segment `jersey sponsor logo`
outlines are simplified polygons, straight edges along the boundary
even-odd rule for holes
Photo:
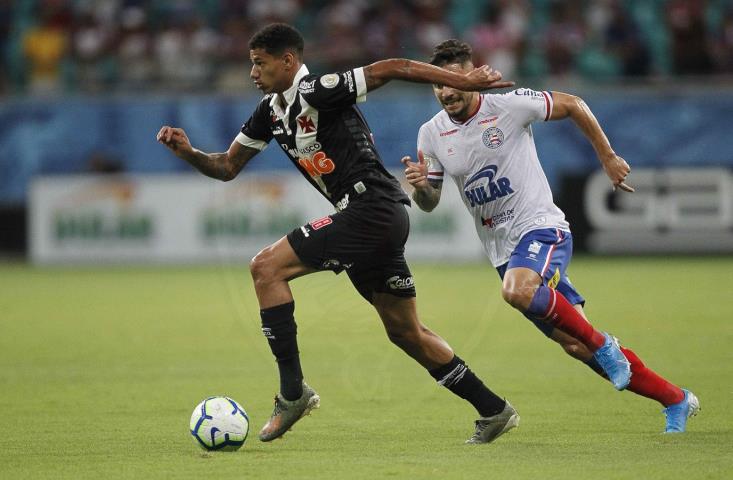
[[[326,270],[337,269],[340,267],[341,263],[338,259],[326,259],[322,264],[322,269]]]
[[[349,202],[349,193],[345,194],[343,198],[337,202],[335,206],[338,212],[342,211],[348,206]]]
[[[445,132],[441,132],[439,137],[443,137],[448,136],[454,134],[458,132],[458,130],[457,128]]]
[[[297,152],[300,155],[308,155],[321,150],[322,146],[319,142],[315,142],[315,143],[298,149]]]
[[[284,144],[280,144],[281,148],[290,156],[294,158],[298,158],[298,153],[296,149],[294,148],[290,148],[287,144],[283,143]]]
[[[301,158],[297,161],[301,167],[306,170],[309,175],[313,178],[319,177],[322,175],[332,173],[335,169],[335,163],[329,158],[326,155],[323,151],[319,151],[309,158]]]
[[[353,93],[355,90],[353,75],[351,70],[350,70],[343,73],[344,81],[346,84],[350,93]]]
[[[297,117],[296,119],[298,124],[300,128],[303,133],[311,133],[316,131],[316,127],[313,121],[310,116],[304,116],[302,117]]]
[[[481,125],[490,123],[498,119],[498,115],[496,115],[485,119],[478,122],[478,125]]]
[[[322,264],[321,268],[324,270],[332,270],[338,273],[345,269],[349,269],[354,263],[344,263],[342,264],[340,260],[336,259],[326,259]]]
[[[543,100],[544,102],[544,95],[540,92],[525,88],[519,88],[514,91],[515,95],[522,96],[528,96]]]
[[[493,216],[489,218],[485,218],[481,217],[482,225],[486,226],[489,228],[493,228],[497,226],[505,223],[515,218],[514,209],[509,209]]]
[[[396,276],[388,278],[387,283],[388,287],[393,290],[405,290],[410,289],[414,287],[414,279],[412,276],[404,277]]]
[[[485,146],[491,149],[496,149],[503,145],[504,141],[504,134],[499,128],[495,127],[490,127],[484,131],[482,135],[482,140]]]
[[[333,223],[333,219],[329,216],[327,216],[310,222],[310,224],[313,229],[314,230],[318,230],[327,226]]]
[[[315,88],[315,84],[316,80],[315,79],[311,81],[302,81],[299,85],[298,89],[301,94],[309,94],[314,92]]]
[[[340,80],[340,76],[337,74],[328,74],[320,77],[319,81],[322,86],[329,89],[333,88],[337,86]]]
[[[504,176],[494,180],[498,168],[494,165],[490,165],[480,170],[466,181],[464,188],[464,194],[469,201],[471,207],[488,203],[514,192],[510,184],[510,180]]]
[[[282,127],[280,126],[278,126],[272,130],[273,135],[280,135],[284,134],[284,131]]]

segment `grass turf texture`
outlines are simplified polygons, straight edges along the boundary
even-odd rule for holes
[[[5,433],[0,438],[0,478],[420,478],[659,478],[729,478],[733,473],[733,420],[728,412],[733,391],[731,258],[631,259],[594,259],[576,258],[570,271],[574,283],[587,298],[589,318],[638,352],[649,366],[699,395],[703,409],[684,435],[662,435],[663,416],[657,403],[626,392],[618,393],[583,366],[569,358],[500,300],[498,278],[489,266],[414,265],[422,321],[442,335],[494,390],[510,399],[522,416],[521,427],[491,445],[463,446],[472,430],[473,408],[436,385],[426,372],[387,341],[375,312],[354,292],[345,275],[317,274],[293,282],[305,376],[322,397],[322,408],[295,426],[283,439],[263,445],[255,435],[270,413],[277,384],[276,367],[259,328],[258,309],[246,267],[240,264],[184,268],[37,268],[0,264],[0,399]],[[237,453],[204,453],[194,444],[187,430],[191,410],[204,396],[227,394],[242,404],[252,420],[247,444]]]

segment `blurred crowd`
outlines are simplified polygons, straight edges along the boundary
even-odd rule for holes
[[[307,62],[312,71],[339,70],[394,56],[428,60],[433,46],[446,38],[461,38],[473,44],[476,63],[486,63],[502,71],[507,79],[530,79],[548,75],[581,77],[594,81],[616,81],[630,77],[656,80],[687,76],[733,74],[733,0],[269,0],[0,0],[0,94],[50,94],[64,92],[216,91],[233,92],[250,87],[247,41],[253,32],[268,22],[283,21],[296,25],[305,35]]]

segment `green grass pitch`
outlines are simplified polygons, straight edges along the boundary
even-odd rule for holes
[[[283,439],[263,445],[255,435],[270,413],[277,384],[276,367],[259,327],[258,309],[245,263],[198,267],[37,268],[20,265],[0,265],[0,407],[4,426],[0,441],[0,478],[202,478],[497,479],[691,479],[733,478],[733,281],[733,258],[596,259],[579,256],[570,268],[571,279],[588,300],[587,312],[596,325],[612,332],[637,352],[649,366],[676,383],[694,389],[703,407],[685,435],[662,435],[663,417],[659,404],[626,392],[620,393],[568,357],[501,301],[497,276],[489,265],[414,265],[421,319],[443,337],[496,392],[509,398],[521,415],[521,427],[490,445],[468,446],[462,443],[472,433],[473,408],[436,385],[429,375],[387,340],[376,314],[354,291],[345,275],[317,274],[293,282],[302,361],[306,377],[322,397],[322,408],[296,425]],[[248,443],[236,453],[205,453],[194,444],[187,430],[192,409],[204,396],[226,394],[240,402],[252,419]]]

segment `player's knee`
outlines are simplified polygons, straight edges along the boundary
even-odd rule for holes
[[[523,312],[528,309],[533,297],[534,289],[530,288],[524,288],[511,286],[504,286],[502,289],[502,296],[505,301],[513,307]]]
[[[251,275],[255,283],[271,281],[275,275],[275,269],[272,260],[272,256],[269,250],[270,247],[266,247],[255,255],[250,262],[249,267]]]

